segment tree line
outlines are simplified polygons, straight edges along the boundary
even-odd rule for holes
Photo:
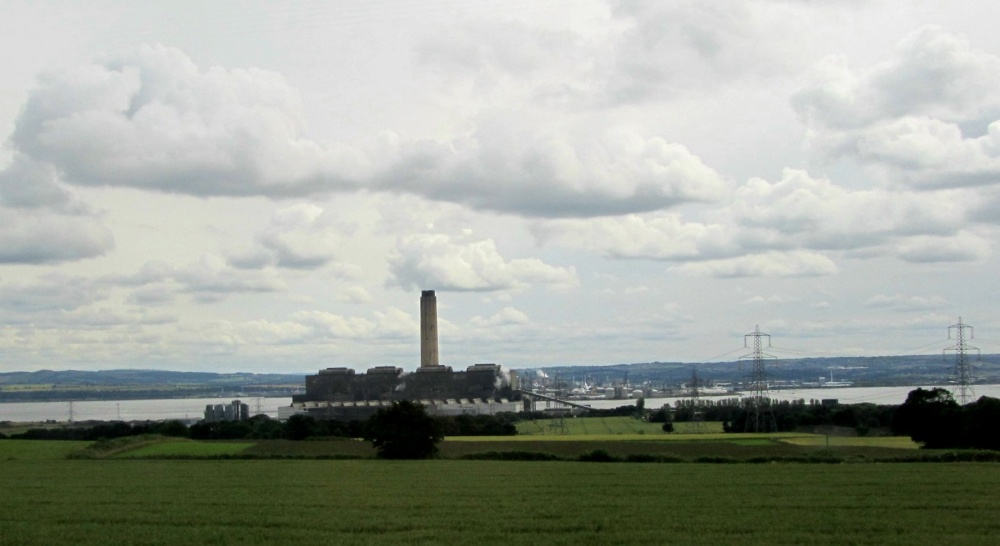
[[[416,443],[409,434],[414,433],[420,438],[441,438],[445,436],[501,436],[517,434],[517,421],[547,418],[543,413],[505,413],[494,415],[429,416],[419,404],[398,401],[390,408],[381,409],[367,420],[344,421],[322,420],[306,415],[295,415],[283,422],[261,414],[244,421],[199,422],[189,426],[179,421],[145,422],[96,422],[90,425],[54,428],[37,428],[8,436],[13,439],[77,440],[92,441],[147,434],[186,437],[199,440],[270,439],[302,440],[329,437],[362,438],[372,441],[381,456],[396,457],[391,446],[384,456],[379,446],[387,436],[412,439],[402,443]],[[875,428],[886,428],[896,435],[908,436],[927,449],[966,448],[1000,450],[1000,399],[985,397],[964,406],[959,405],[946,389],[917,389],[910,392],[903,405],[849,404],[828,405],[812,401],[771,401],[764,410],[777,432],[800,430],[804,427],[831,426],[852,428],[861,436]],[[743,432],[751,409],[744,401],[733,399],[704,404],[682,401],[673,408],[646,409],[644,399],[635,404],[606,410],[592,410],[583,417],[629,416],[663,423],[664,432],[673,432],[673,421],[721,421],[726,432]]]
[[[280,439],[300,441],[312,438],[334,437],[363,438],[372,419],[347,421],[322,420],[306,415],[294,415],[283,422],[264,415],[256,415],[247,420],[237,421],[200,421],[189,426],[178,420],[134,422],[86,422],[64,427],[36,428],[7,436],[0,433],[0,438],[50,440],[72,440],[93,441],[148,434],[156,434],[200,440]],[[498,436],[515,435],[517,431],[514,424],[518,418],[515,414],[499,414],[495,415],[467,415],[431,417],[445,436]]]

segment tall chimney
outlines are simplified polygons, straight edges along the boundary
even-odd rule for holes
[[[421,315],[421,367],[439,366],[436,296],[434,290],[423,290],[420,301]]]

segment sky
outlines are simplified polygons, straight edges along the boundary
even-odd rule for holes
[[[437,291],[441,363],[457,369],[487,361],[513,368],[662,361],[705,362],[745,355],[744,336],[760,328],[779,357],[874,356],[936,353],[951,345],[949,325],[970,323],[982,352],[1000,352],[998,273],[1000,269],[1000,4],[984,0],[698,1],[504,0],[236,2],[29,2],[0,0],[0,370],[152,368],[187,371],[309,373],[324,367],[418,366],[420,290]]]

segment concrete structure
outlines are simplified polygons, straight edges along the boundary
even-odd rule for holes
[[[422,292],[420,303],[421,331],[421,359],[420,364],[421,368],[432,367],[439,366],[438,337],[437,321],[436,296],[434,290],[426,290]]]
[[[206,405],[204,416],[204,420],[208,422],[231,421],[236,421],[249,419],[249,406],[239,400],[234,400],[229,404]]]
[[[351,368],[328,368],[306,377],[306,393],[293,396],[293,408],[338,408],[334,410],[316,410],[329,418],[365,418],[379,408],[401,399],[421,402],[433,413],[447,414],[466,413],[480,414],[514,410],[516,403],[506,406],[515,395],[509,374],[496,364],[484,363],[470,366],[464,371],[454,371],[448,366],[419,367],[414,373],[404,373],[401,367],[385,366],[371,368],[365,373],[357,373]],[[339,412],[344,415],[338,417],[333,415]]]
[[[318,401],[308,401],[306,402],[294,402],[291,406],[278,408],[278,419],[284,420],[293,415],[300,414],[308,415],[320,419],[347,420],[365,420],[379,409],[391,406],[392,402],[388,401],[328,402]],[[501,398],[497,400],[487,399],[475,399],[419,400],[429,414],[445,416],[466,415],[491,415],[504,412],[521,412],[521,402]]]

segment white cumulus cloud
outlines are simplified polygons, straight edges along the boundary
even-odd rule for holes
[[[542,285],[561,290],[575,287],[579,282],[574,268],[563,268],[548,265],[536,258],[527,258],[506,260],[498,251],[492,239],[471,240],[471,238],[455,239],[445,234],[420,234],[402,237],[397,241],[393,254],[389,257],[391,272],[391,283],[407,289],[416,288],[461,291],[481,291],[485,292],[524,289],[534,285]]]

